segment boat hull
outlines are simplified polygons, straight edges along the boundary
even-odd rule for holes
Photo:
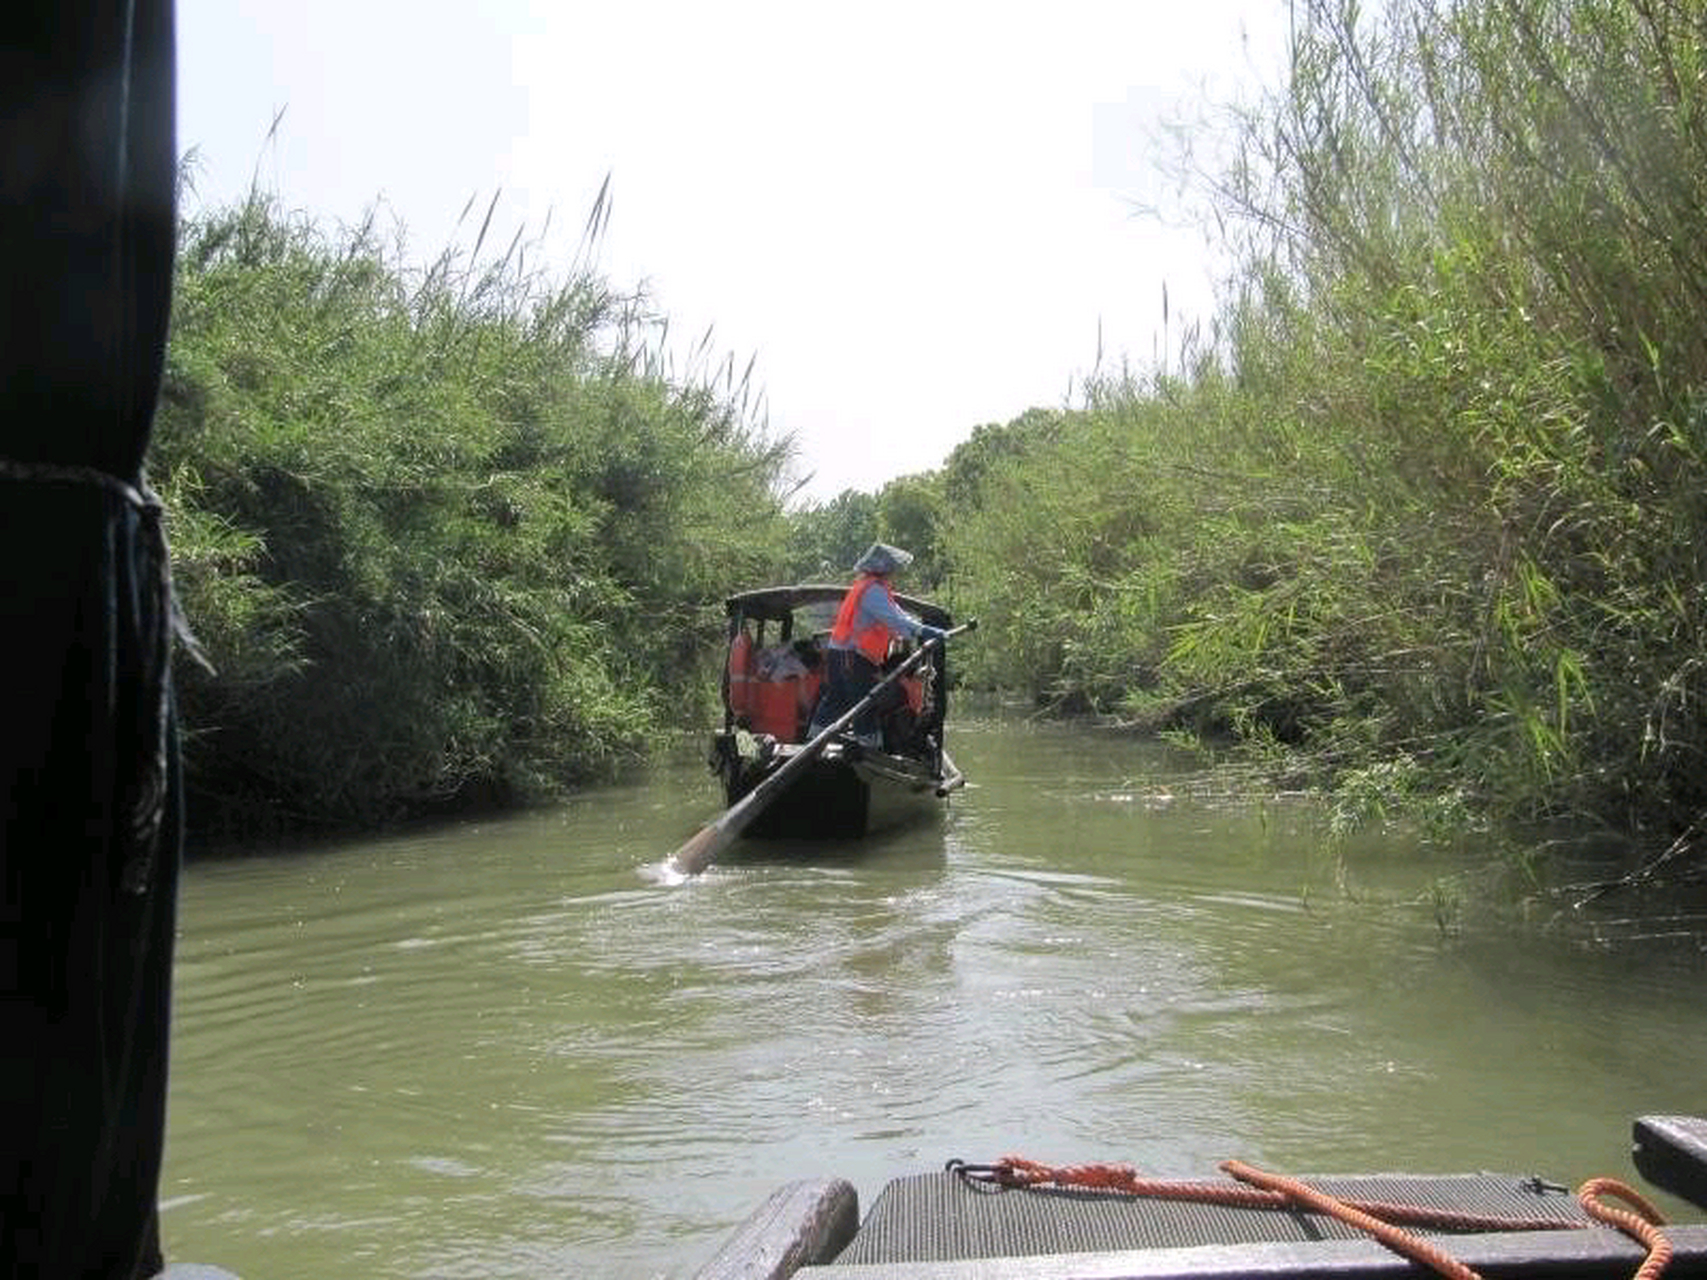
[[[777,798],[755,817],[743,833],[756,838],[851,839],[916,823],[942,811],[947,792],[940,777],[918,760],[865,749],[848,740],[830,743]],[[800,748],[782,743],[756,760],[744,759],[735,751],[725,751],[722,775],[726,803],[733,805],[784,764]]]

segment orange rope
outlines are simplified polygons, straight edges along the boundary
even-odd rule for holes
[[[1232,1177],[1277,1193],[1291,1200],[1364,1231],[1392,1250],[1453,1280],[1480,1280],[1478,1274],[1439,1248],[1414,1235],[1362,1211],[1350,1204],[1313,1189],[1295,1179],[1267,1173],[1237,1161],[1226,1161],[1219,1167]]]
[[[1585,1211],[1600,1221],[1617,1228],[1647,1247],[1647,1255],[1632,1280],[1657,1280],[1672,1258],[1672,1246],[1661,1229],[1665,1220],[1656,1208],[1636,1191],[1622,1183],[1610,1178],[1596,1178],[1584,1183],[1577,1193],[1577,1198]],[[1601,1204],[1601,1196],[1613,1196],[1632,1206],[1637,1212]]]
[[[1503,1231],[1583,1229],[1578,1219],[1472,1214],[1390,1202],[1335,1198],[1290,1177],[1267,1173],[1238,1161],[1226,1161],[1219,1167],[1239,1183],[1158,1179],[1139,1175],[1130,1164],[1105,1162],[1055,1167],[1010,1154],[986,1170],[994,1181],[1009,1188],[1048,1185],[1110,1191],[1144,1197],[1270,1210],[1301,1206],[1363,1230],[1391,1249],[1453,1280],[1481,1280],[1477,1273],[1432,1244],[1398,1228],[1400,1224],[1463,1231]],[[1576,1194],[1586,1214],[1621,1230],[1648,1247],[1648,1255],[1631,1280],[1657,1280],[1671,1260],[1672,1247],[1660,1229],[1664,1219],[1653,1206],[1630,1187],[1604,1177],[1586,1182]],[[1614,1196],[1633,1206],[1636,1212],[1599,1203],[1601,1196]]]
[[[1186,1201],[1272,1211],[1290,1208],[1293,1202],[1282,1192],[1224,1182],[1159,1179],[1139,1175],[1129,1164],[1098,1163],[1072,1166],[1049,1166],[1017,1156],[1007,1156],[992,1169],[996,1180],[1012,1187],[1048,1184],[1117,1191],[1148,1198]],[[1579,1219],[1560,1217],[1523,1217],[1471,1213],[1374,1200],[1350,1199],[1342,1202],[1387,1223],[1464,1231],[1503,1231],[1581,1229],[1583,1225]]]

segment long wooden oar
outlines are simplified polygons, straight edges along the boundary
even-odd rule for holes
[[[715,820],[704,827],[675,852],[668,861],[669,868],[681,876],[697,875],[738,836],[743,829],[774,800],[793,778],[821,753],[830,740],[845,729],[885,690],[920,662],[929,649],[948,638],[976,628],[976,620],[970,620],[919,647],[853,706],[804,745],[789,759]]]

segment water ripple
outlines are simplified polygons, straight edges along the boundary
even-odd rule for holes
[[[957,799],[946,823],[911,837],[837,849],[740,845],[693,883],[663,884],[642,875],[702,822],[709,792],[697,758],[649,787],[611,789],[563,811],[281,856],[188,867],[181,912],[165,1229],[170,1250],[255,1274],[660,1275],[706,1257],[722,1233],[782,1181],[835,1174],[853,1179],[867,1202],[887,1178],[963,1158],[1129,1159],[1157,1173],[1199,1176],[1231,1154],[1296,1168],[1549,1166],[1549,1151],[1592,1151],[1694,1074],[1707,1038],[1693,1005],[1700,973],[1636,967],[1577,949],[1471,936],[1446,942],[1414,901],[1422,853],[1399,847],[1325,856],[1307,807],[1293,799],[1241,804],[1195,776],[1167,777],[1154,750],[1099,735],[1034,728],[970,730],[955,757],[983,785]],[[1672,1032],[1656,1044],[1640,1033],[1666,1017]]]

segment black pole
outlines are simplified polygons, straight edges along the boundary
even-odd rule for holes
[[[6,636],[0,682],[0,1137],[0,1275],[147,1277],[161,1270],[157,1202],[164,1137],[170,977],[181,826],[177,742],[170,687],[171,593],[161,514],[141,475],[165,352],[175,231],[174,17],[172,0],[13,0],[0,24],[0,351],[0,628]]]

